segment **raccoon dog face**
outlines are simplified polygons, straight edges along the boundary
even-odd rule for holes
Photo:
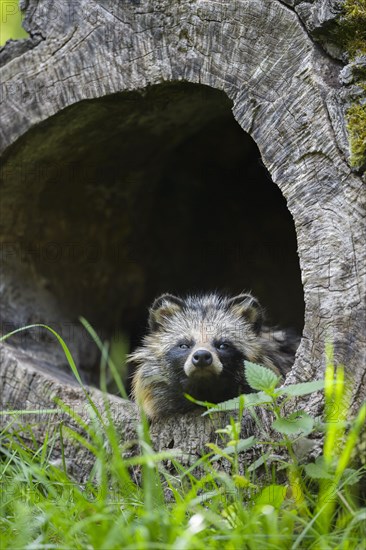
[[[197,296],[189,296],[185,300],[169,294],[164,294],[154,302],[150,310],[149,323],[150,330],[143,340],[143,345],[130,355],[129,361],[135,365],[136,369],[133,379],[133,395],[150,419],[155,419],[163,416],[197,410],[197,406],[185,398],[185,394],[189,394],[197,400],[218,403],[249,391],[244,375],[244,358],[255,362],[261,354],[262,350],[259,337],[262,321],[262,311],[257,301],[250,294],[241,294],[233,298],[222,297],[216,294]]]
[[[271,369],[279,375],[288,372],[293,357],[284,358],[278,341],[269,338],[270,334],[266,328],[262,326],[262,311],[256,299],[249,294],[241,294],[231,299],[214,293],[200,296],[190,296],[184,299],[168,294],[163,295],[155,301],[150,309],[149,324],[149,333],[145,337],[142,345],[130,355],[129,360],[136,368],[133,380],[133,395],[149,417],[153,419],[168,415],[196,410],[198,406],[186,399],[185,394],[189,394],[197,400],[218,403],[244,393],[252,391],[247,385],[244,374],[244,360],[260,363]]]
[[[149,324],[151,337],[149,340],[159,354],[164,355],[164,360],[182,381],[185,377],[198,382],[214,378],[218,382],[218,377],[232,376],[238,368],[242,371],[244,358],[253,360],[257,355],[257,336],[260,330],[262,321],[262,311],[257,301],[248,294],[242,294],[231,299],[212,294],[200,296],[192,296],[182,299],[169,294],[165,294],[156,300],[150,310]]]

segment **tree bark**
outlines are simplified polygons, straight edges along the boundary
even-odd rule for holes
[[[102,98],[114,94],[149,90],[151,86],[181,82],[203,85],[222,92],[232,103],[232,113],[242,129],[254,139],[266,167],[284,196],[295,224],[305,304],[304,329],[295,364],[285,383],[309,381],[324,376],[325,342],[333,342],[336,361],[346,365],[353,414],[366,396],[365,217],[365,177],[350,168],[345,115],[352,87],[342,84],[340,76],[346,58],[326,40],[328,24],[334,19],[339,2],[315,2],[246,0],[214,2],[208,1],[133,0],[120,2],[104,0],[49,3],[31,0],[26,4],[24,25],[31,38],[7,45],[0,54],[2,123],[0,133],[3,166],[1,176],[1,235],[3,263],[1,320],[4,330],[42,318],[65,324],[70,319],[52,286],[46,285],[17,245],[32,227],[34,245],[47,229],[39,218],[42,202],[29,191],[32,179],[38,182],[40,197],[52,188],[49,166],[56,172],[64,160],[57,157],[68,138],[67,125],[72,118],[81,124],[86,141],[97,141],[99,128],[90,124]],[[1,349],[2,408],[21,409],[50,408],[56,394],[87,418],[83,393],[60,367],[66,362],[49,342],[29,343],[28,352],[6,343]],[[214,426],[206,419],[186,417],[156,424],[152,430],[157,449],[176,447],[196,455],[208,439],[214,438]],[[133,438],[137,412],[134,404],[108,396],[123,439]],[[73,326],[73,352],[87,364],[95,361],[82,334]],[[70,443],[64,447],[78,478],[85,477],[83,451]],[[315,416],[321,412],[322,398],[317,394],[306,400],[305,409]],[[43,416],[34,421],[37,437],[42,440],[45,425]],[[192,111],[184,124],[199,124],[201,113]],[[89,389],[101,407],[104,399],[97,390]],[[315,30],[322,39],[324,50],[313,38]],[[211,96],[208,91],[206,121],[209,117]],[[244,437],[253,429],[252,425],[243,425]],[[80,157],[73,157],[77,164],[85,153],[80,143]],[[113,120],[108,132],[113,142]],[[48,166],[46,176],[42,170],[43,162]],[[37,314],[33,313],[35,303],[40,304]],[[16,208],[12,207],[13,196],[17,196]],[[84,119],[77,118],[82,108]],[[55,457],[61,450],[55,445]]]

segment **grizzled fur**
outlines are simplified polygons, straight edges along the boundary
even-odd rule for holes
[[[197,406],[185,398],[184,393],[191,394],[195,399],[218,403],[250,391],[244,376],[244,359],[261,364],[273,370],[280,376],[284,376],[291,368],[298,343],[297,337],[288,338],[283,331],[272,331],[262,326],[262,310],[256,299],[249,294],[241,294],[233,298],[229,298],[214,293],[200,296],[188,296],[185,300],[169,294],[163,295],[155,301],[150,310],[149,323],[149,332],[143,340],[143,345],[130,355],[129,360],[136,368],[133,380],[133,395],[150,419],[155,419],[167,415],[198,410]]]

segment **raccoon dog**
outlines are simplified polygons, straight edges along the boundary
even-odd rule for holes
[[[134,397],[150,419],[202,409],[184,397],[184,392],[199,400],[217,403],[251,391],[246,382],[244,374],[244,359],[267,366],[280,376],[284,376],[291,368],[299,339],[293,336],[288,339],[285,332],[278,331],[274,332],[262,326],[263,313],[258,301],[249,294],[243,294],[230,298],[213,293],[205,295],[189,296],[183,299],[170,294],[164,294],[155,300],[149,312],[149,333],[144,337],[142,346],[129,356],[129,363],[136,368],[132,384]]]

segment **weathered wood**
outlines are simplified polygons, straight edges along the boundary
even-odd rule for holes
[[[95,463],[95,456],[64,429],[66,427],[77,433],[83,433],[83,429],[73,415],[79,417],[89,426],[94,424],[99,426],[100,433],[103,433],[103,428],[95,416],[92,408],[79,384],[72,375],[55,367],[52,356],[39,352],[33,355],[7,346],[2,346],[1,351],[0,410],[9,413],[0,417],[2,427],[7,427],[15,432],[30,446],[34,448],[34,441],[43,442],[47,432],[53,463],[61,467],[66,466],[67,470],[76,480],[86,481]],[[183,463],[192,464],[206,451],[204,444],[209,441],[219,441],[215,429],[222,426],[222,416],[217,421],[195,415],[177,415],[177,417],[158,423],[151,427],[151,435],[156,449],[173,449]],[[121,450],[126,457],[139,451],[137,427],[139,416],[136,404],[109,394],[105,394],[94,388],[86,387],[90,398],[101,414],[106,427],[111,419],[120,438]],[[56,413],[51,413],[49,409],[54,409]],[[84,431],[84,436],[90,440]]]
[[[39,140],[39,150],[47,150],[47,129],[54,115],[73,105],[76,119],[78,102],[120,92],[142,90],[152,85],[181,81],[208,86],[225,93],[233,104],[233,113],[243,130],[249,133],[258,145],[264,163],[284,196],[295,223],[305,303],[305,322],[302,341],[288,382],[306,381],[323,376],[325,341],[334,342],[336,360],[346,364],[352,398],[351,414],[365,397],[366,331],[365,283],[366,277],[365,244],[365,188],[361,176],[353,172],[347,163],[349,155],[344,117],[348,92],[338,79],[343,64],[323,52],[306,31],[318,29],[334,15],[328,12],[338,3],[250,0],[213,2],[204,0],[174,2],[163,0],[57,2],[50,7],[49,3],[30,0],[26,7],[25,27],[32,36],[23,46],[11,44],[1,53],[1,148],[4,165],[2,176],[2,241],[7,242],[28,229],[17,225],[17,211],[11,211],[11,189],[8,184],[16,178],[24,193],[24,204],[33,209],[34,197],[27,195],[27,177],[21,176],[22,162],[29,171],[33,152],[28,156],[25,138],[32,129],[45,133],[45,141]],[[3,407],[33,407],[35,402],[48,407],[51,395],[58,392],[67,401],[76,395],[80,405],[81,393],[70,385],[61,388],[62,378],[52,372],[52,378],[39,366],[35,355],[32,360],[6,346],[2,350],[1,380],[3,385]],[[197,439],[188,418],[181,423],[172,422],[156,427],[156,445],[164,449],[172,439],[177,447],[199,447],[207,438],[199,422]],[[23,272],[32,273],[17,255],[7,262],[2,321],[10,324],[14,295],[9,290],[17,276],[19,281],[26,281]],[[42,304],[48,311],[48,318],[65,321],[59,304],[52,299],[52,292],[36,277]],[[318,395],[308,400],[306,408],[315,415],[319,412],[322,403]],[[132,423],[134,406],[120,401],[124,421]],[[75,336],[75,350],[83,356],[82,336]],[[34,302],[29,291],[24,308],[31,311]],[[119,406],[117,398],[109,397],[116,411]],[[97,140],[98,127],[85,129],[92,132]],[[43,379],[50,393],[43,393]],[[36,170],[32,177],[42,177]],[[124,437],[132,435],[129,427]],[[61,136],[63,119],[59,120]],[[38,227],[40,233],[48,228]]]
[[[82,431],[80,425],[72,419],[72,413],[81,416],[88,426],[92,423],[93,415],[92,410],[81,387],[68,373],[53,370],[52,357],[40,354],[32,355],[3,346],[1,350],[0,407],[10,413],[1,417],[1,425],[15,431],[32,447],[34,441],[43,441],[47,432],[52,452],[51,456],[54,462],[62,467],[64,458],[68,471],[76,479],[83,481],[88,477],[95,461],[94,455],[85,448],[76,442],[74,438],[63,431],[62,443],[60,431],[64,425],[77,433]],[[121,443],[136,440],[136,424],[138,415],[135,404],[111,395],[108,398],[109,413],[121,437]],[[88,393],[107,423],[105,400],[101,392],[89,387]],[[57,399],[71,409],[71,414],[62,411]],[[11,411],[32,411],[17,415]],[[50,413],[49,409],[55,409],[55,413]]]

